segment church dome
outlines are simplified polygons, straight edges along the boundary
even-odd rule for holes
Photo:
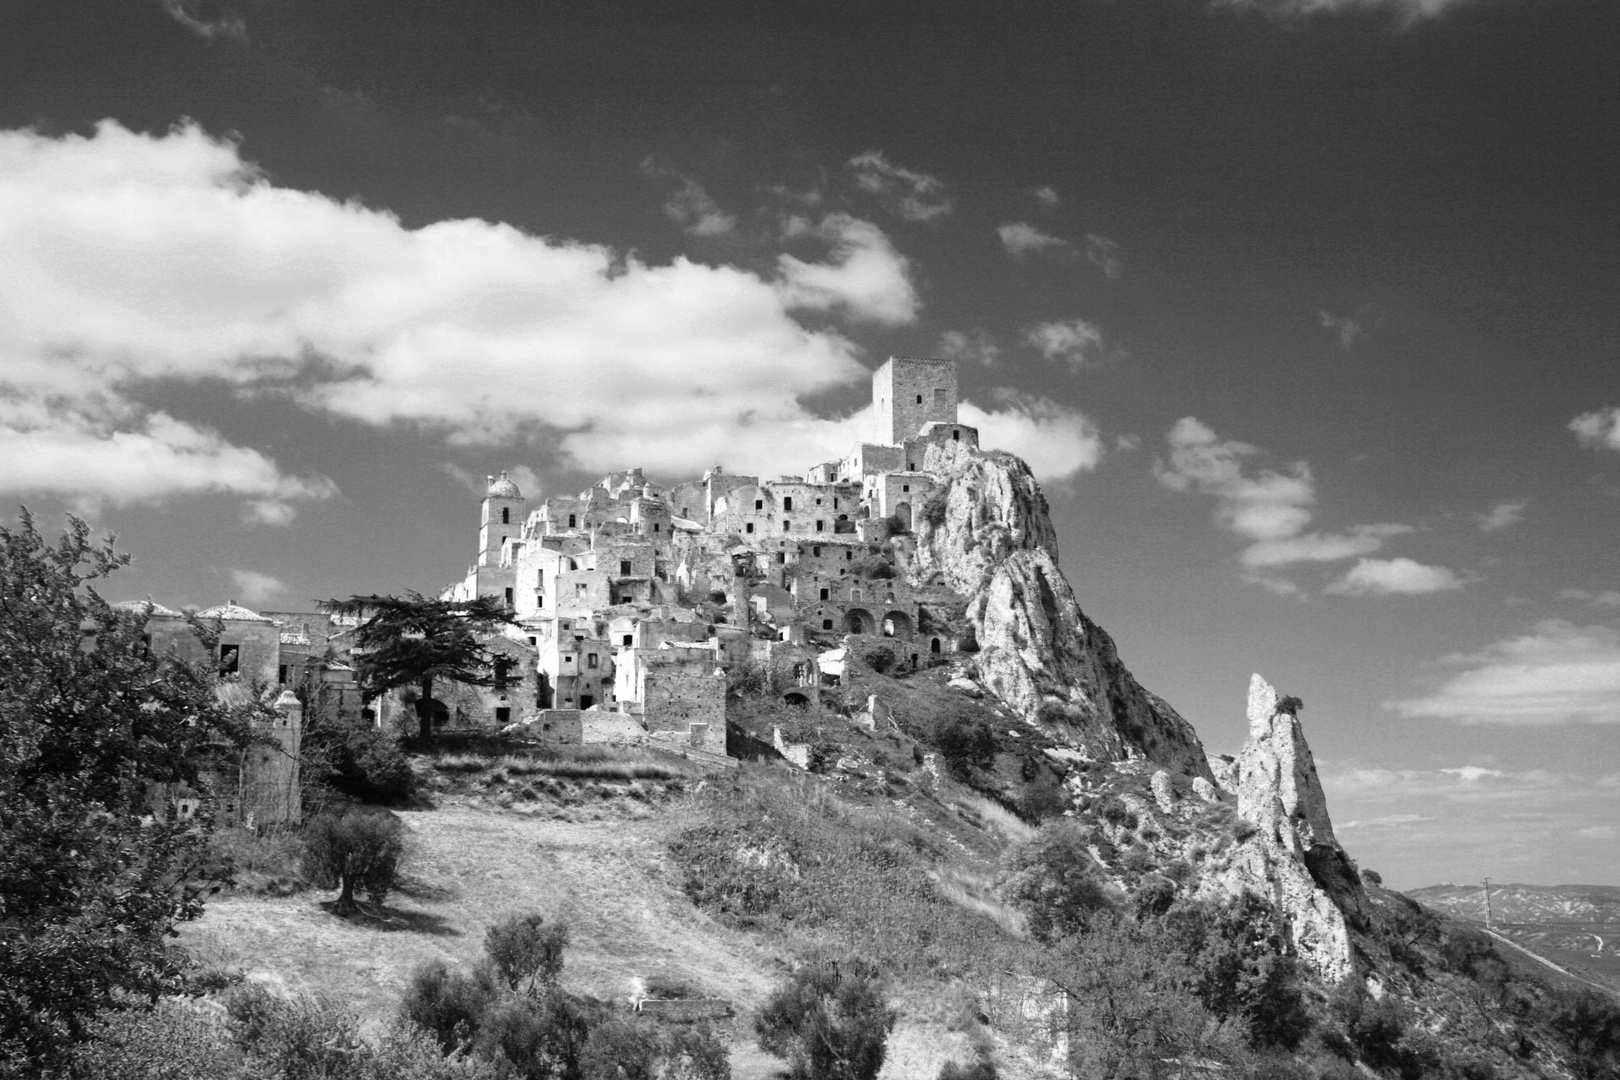
[[[507,474],[504,470],[499,478],[489,477],[486,497],[493,497],[519,499],[523,497],[521,492],[517,485],[507,478]]]

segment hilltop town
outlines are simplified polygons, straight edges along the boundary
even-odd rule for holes
[[[494,686],[443,685],[429,706],[436,731],[508,729],[545,743],[653,743],[708,764],[727,765],[725,703],[728,672],[750,665],[787,673],[787,702],[815,706],[841,679],[848,648],[862,639],[888,639],[896,663],[913,671],[975,647],[972,629],[962,618],[963,598],[917,560],[914,528],[928,515],[940,516],[942,477],[928,462],[978,449],[979,430],[959,421],[955,362],[894,356],[873,374],[872,441],[858,443],[844,459],[814,464],[802,475],[769,478],[710,470],[700,479],[663,487],[636,469],[611,474],[576,496],[549,497],[534,507],[508,475],[491,476],[479,507],[476,556],[465,577],[442,590],[442,599],[501,598],[514,621],[486,643],[496,658]],[[415,712],[414,690],[360,703],[348,653],[354,620],[315,612],[254,612],[232,602],[196,614],[222,627],[213,661],[225,678],[285,688],[311,679],[382,727]],[[198,648],[182,612],[150,604],[151,636],[186,653]]]

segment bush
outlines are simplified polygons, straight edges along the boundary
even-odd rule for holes
[[[961,777],[967,777],[973,768],[988,769],[994,765],[997,748],[994,736],[989,727],[981,721],[957,718],[941,726],[936,736],[936,741],[942,756],[952,772]]]
[[[303,870],[306,876],[319,887],[341,889],[335,909],[339,914],[353,914],[359,910],[354,896],[357,890],[364,891],[373,903],[382,903],[393,886],[404,854],[403,827],[398,818],[386,812],[368,811],[350,811],[340,816],[318,815],[305,826]]]
[[[1092,809],[1094,813],[1108,823],[1127,830],[1134,829],[1137,825],[1139,820],[1118,795],[1108,794],[1099,799]]]
[[[1370,869],[1362,869],[1360,875],[1363,882],[1368,885],[1378,887],[1382,887],[1383,881],[1382,876],[1377,871]]]
[[[332,785],[340,791],[362,802],[378,804],[396,804],[408,801],[415,794],[414,773],[395,736],[369,725],[359,723],[346,726],[335,749]]]
[[[889,647],[879,646],[869,650],[862,656],[862,660],[874,671],[880,674],[885,674],[894,668],[897,659],[895,653]]]
[[[945,490],[940,490],[931,493],[924,503],[919,514],[921,520],[925,521],[934,528],[940,528],[944,523],[947,516],[948,504]]]
[[[563,954],[568,942],[567,926],[558,922],[548,926],[541,914],[532,913],[525,915],[514,915],[490,927],[486,933],[484,949],[496,972],[510,990],[523,992],[532,996],[556,984],[563,966]]]
[[[755,1028],[760,1048],[788,1062],[787,1076],[794,1080],[875,1080],[885,1058],[887,1038],[898,1016],[886,1003],[876,970],[859,959],[806,963],[769,997],[756,1017]]]
[[[999,887],[1005,899],[1026,914],[1031,935],[1039,941],[1050,943],[1080,931],[1112,913],[1117,901],[1087,846],[1089,834],[1069,819],[1058,819],[1043,825],[1033,840],[1012,847],[1005,857]]]
[[[963,1066],[954,1061],[947,1062],[941,1069],[937,1076],[937,1080],[997,1080],[998,1074],[994,1064],[988,1057],[980,1056],[971,1065]]]
[[[491,970],[486,967],[477,968],[472,976],[449,970],[441,959],[422,963],[414,970],[401,1000],[399,1015],[402,1021],[428,1032],[446,1054],[469,1046],[477,1033],[483,1014],[498,994]]]
[[[173,999],[163,999],[150,1009],[133,1008],[105,1014],[89,1026],[89,1040],[72,1048],[69,1075],[87,1080],[214,1080],[231,1075],[243,1058],[229,1040],[229,1033],[217,1019]]]

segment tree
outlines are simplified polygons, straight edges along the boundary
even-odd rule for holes
[[[204,898],[229,875],[207,846],[213,818],[206,799],[200,815],[182,819],[163,796],[172,784],[207,792],[197,763],[205,747],[247,743],[253,706],[229,707],[216,698],[214,676],[171,656],[154,655],[144,640],[147,611],[113,609],[90,587],[129,562],[111,541],[92,542],[86,523],[74,518],[54,546],[43,538],[25,509],[15,530],[0,525],[0,1066],[45,1068],[85,1035],[88,1020],[126,992],[151,999],[179,985],[183,959],[165,945],[177,923],[200,916]]]
[[[548,925],[540,913],[513,915],[486,930],[484,947],[487,957],[508,989],[535,996],[557,984],[563,965],[563,957],[568,941],[567,925],[556,921]]]
[[[424,741],[432,739],[432,687],[440,679],[476,686],[489,686],[495,683],[494,658],[481,639],[511,619],[502,602],[492,596],[463,601],[435,600],[410,591],[405,597],[356,595],[345,600],[331,599],[318,604],[325,612],[364,619],[357,628],[353,656],[362,693],[368,700],[399,687],[414,685],[421,689],[416,705],[419,738]]]
[[[374,903],[381,903],[393,887],[404,854],[403,825],[390,813],[373,811],[351,811],[340,816],[323,814],[311,819],[304,828],[304,873],[319,887],[341,889],[335,908],[337,914],[348,915],[357,912],[356,891],[364,891]]]
[[[1030,933],[1040,942],[1051,943],[1084,929],[1098,919],[1110,917],[1118,899],[1089,849],[1089,833],[1070,819],[1060,818],[1044,823],[1034,837],[1012,848],[1005,857],[1000,886],[1003,895],[1027,916]]]
[[[757,1017],[755,1027],[760,1048],[787,1061],[790,1080],[874,1080],[883,1065],[888,1037],[898,1014],[887,1005],[875,968],[861,960],[851,960],[841,963],[830,961],[805,964],[768,998]]]

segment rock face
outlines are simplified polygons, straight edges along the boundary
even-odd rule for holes
[[[966,615],[977,640],[979,676],[984,686],[1025,719],[1103,759],[1124,760],[1134,750],[1158,764],[1189,776],[1211,776],[1195,731],[1169,705],[1140,686],[1119,659],[1113,640],[1083,614],[1058,566],[1056,539],[1045,498],[1026,464],[1011,455],[946,443],[929,447],[924,469],[942,477],[946,485],[918,526],[917,564],[923,577],[938,573],[953,590],[968,598]]]
[[[1239,818],[1255,830],[1240,846],[1222,881],[1231,892],[1247,888],[1270,898],[1275,904],[1301,957],[1324,977],[1337,982],[1355,971],[1346,919],[1359,919],[1365,895],[1353,864],[1335,839],[1321,785],[1298,718],[1290,712],[1277,712],[1277,693],[1258,673],[1252,677],[1248,701],[1249,737],[1236,761],[1235,780]]]

